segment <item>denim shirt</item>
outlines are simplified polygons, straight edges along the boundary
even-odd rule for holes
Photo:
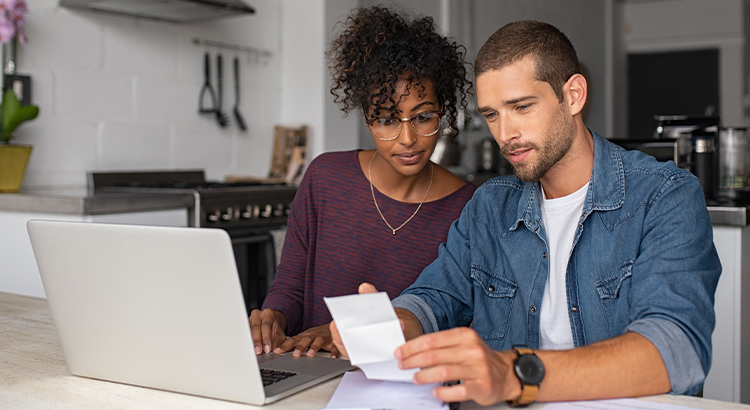
[[[643,335],[657,347],[666,365],[673,393],[695,394],[700,390],[711,363],[711,336],[715,325],[714,298],[721,267],[712,236],[712,228],[701,187],[693,175],[670,162],[662,163],[638,151],[625,151],[592,131],[594,142],[594,165],[582,212],[578,222],[566,274],[568,311],[575,347],[584,346],[632,331]],[[470,325],[493,350],[506,350],[519,343],[539,348],[541,306],[549,268],[548,247],[541,217],[539,183],[523,183],[513,175],[491,179],[482,185],[451,227],[447,241],[440,246],[438,258],[426,268],[414,284],[393,301],[394,306],[410,310],[420,321],[425,333]]]

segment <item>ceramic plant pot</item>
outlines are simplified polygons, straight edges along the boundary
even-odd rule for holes
[[[0,145],[0,192],[6,193],[11,192],[18,192],[21,186],[29,158],[32,150],[32,146],[14,145],[10,144],[8,145]]]

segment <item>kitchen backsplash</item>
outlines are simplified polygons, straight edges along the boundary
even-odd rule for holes
[[[32,75],[32,102],[40,107],[40,118],[18,128],[16,143],[34,146],[24,183],[24,187],[84,185],[86,170],[109,170],[203,168],[210,179],[219,179],[228,174],[263,175],[268,172],[274,125],[280,121],[280,3],[275,0],[252,0],[255,15],[220,19],[203,23],[179,24],[67,9],[59,6],[57,0],[30,0],[27,18],[28,44],[18,47],[18,72]],[[222,130],[211,115],[198,115],[198,96],[203,80],[203,55],[210,52],[214,64],[217,51],[224,56],[223,106],[227,111],[234,103],[231,60],[236,56],[240,57],[241,109],[249,130],[242,133],[234,123]],[[196,37],[272,51],[271,58],[258,59],[249,53],[192,44]],[[216,64],[212,68],[212,84],[216,87]]]

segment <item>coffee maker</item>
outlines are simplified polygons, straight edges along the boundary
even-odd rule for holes
[[[712,199],[716,196],[718,168],[718,157],[717,152],[718,144],[717,137],[721,119],[717,116],[698,116],[678,115],[676,116],[654,116],[658,126],[655,131],[655,137],[660,139],[669,138],[676,138],[684,144],[681,155],[685,156],[685,163],[683,168],[689,170],[698,178],[706,199]]]

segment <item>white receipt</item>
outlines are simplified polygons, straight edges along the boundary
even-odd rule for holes
[[[360,371],[352,371],[346,373],[327,405],[326,409],[351,410],[387,409],[392,410],[448,410],[449,406],[432,395],[432,390],[439,384],[416,385],[389,381],[369,380]]]
[[[327,298],[323,298],[335,322],[351,364],[360,368],[369,379],[408,382],[412,382],[412,377],[420,369],[413,369],[403,370],[398,367],[394,353],[395,349],[405,343],[403,332],[398,318],[386,293],[377,293],[359,294]]]

